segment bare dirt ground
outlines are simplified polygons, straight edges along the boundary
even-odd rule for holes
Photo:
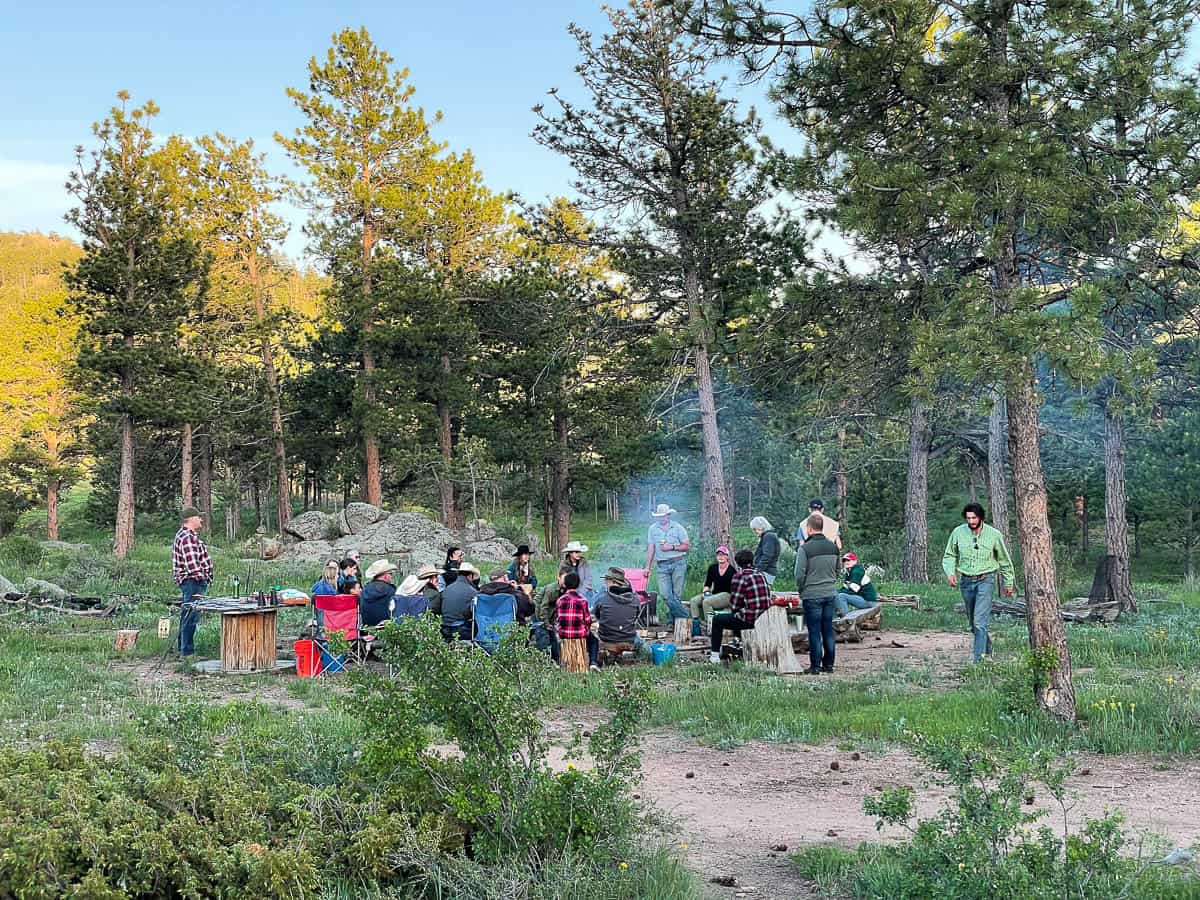
[[[728,752],[701,746],[671,729],[659,729],[645,736],[643,758],[645,794],[678,821],[677,841],[690,867],[708,879],[715,875],[733,875],[740,887],[711,889],[728,897],[744,891],[747,896],[791,898],[812,896],[785,857],[805,845],[834,843],[851,849],[866,841],[903,838],[901,829],[885,829],[881,834],[862,809],[863,799],[877,790],[906,785],[917,791],[919,816],[932,816],[946,799],[946,790],[928,783],[923,765],[903,748],[882,753],[754,742]],[[1075,797],[1068,818],[1073,831],[1085,817],[1101,816],[1107,808],[1121,809],[1131,833],[1157,835],[1173,846],[1188,846],[1200,839],[1200,761],[1163,762],[1141,757],[1103,757],[1088,755],[1079,758],[1076,775],[1068,781],[1069,794]],[[1062,818],[1052,800],[1037,798],[1034,803],[1052,811],[1046,823],[1062,830]]]

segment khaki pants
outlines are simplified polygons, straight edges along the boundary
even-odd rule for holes
[[[730,609],[730,593],[724,592],[707,596],[700,594],[690,599],[689,604],[693,619],[703,620],[713,611]]]

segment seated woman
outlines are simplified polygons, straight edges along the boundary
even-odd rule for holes
[[[729,549],[723,545],[717,548],[715,553],[716,561],[708,567],[702,593],[692,598],[689,602],[694,623],[704,623],[711,612],[729,609],[733,578],[737,570],[731,560]]]
[[[314,583],[310,591],[311,597],[336,595],[338,593],[339,565],[338,561],[331,559],[325,565],[321,579]],[[324,610],[316,609],[315,614],[316,628],[322,628],[324,623]]]
[[[451,546],[447,550],[442,572],[438,578],[437,587],[439,591],[444,590],[446,586],[454,581],[453,573],[459,569],[464,559],[464,552],[461,547]]]
[[[340,561],[336,593],[342,594],[349,593],[346,589],[346,585],[347,579],[353,578],[356,582],[360,580],[360,575],[358,561],[350,557],[346,557]]]
[[[847,552],[842,556],[843,568],[843,584],[835,596],[835,608],[838,615],[846,615],[851,607],[858,609],[869,609],[878,604],[878,590],[854,553]]]
[[[509,580],[524,591],[528,597],[532,598],[538,587],[538,579],[533,570],[531,559],[531,548],[526,544],[520,544],[513,556],[513,562],[508,566],[507,573]]]

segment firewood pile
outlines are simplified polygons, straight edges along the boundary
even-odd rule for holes
[[[22,610],[27,611],[49,611],[68,615],[107,618],[113,616],[122,605],[121,598],[113,598],[107,601],[99,597],[88,597],[69,595],[61,599],[42,598],[26,594],[7,593],[2,599],[5,605],[12,611]]]

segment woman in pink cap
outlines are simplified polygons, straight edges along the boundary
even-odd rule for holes
[[[708,567],[702,593],[692,598],[689,602],[694,623],[703,623],[707,621],[707,616],[715,610],[725,610],[729,609],[733,578],[736,569],[731,560],[731,555],[728,548],[723,545],[716,548],[716,561]]]

